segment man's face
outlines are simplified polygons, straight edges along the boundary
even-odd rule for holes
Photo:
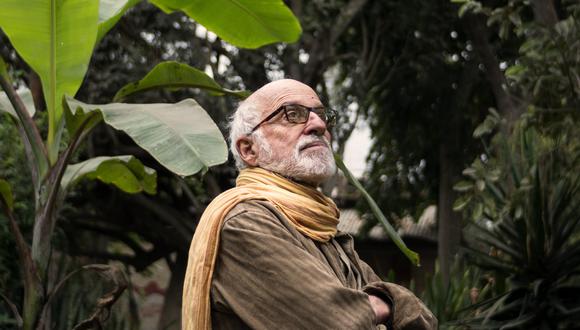
[[[258,155],[257,158],[258,166],[298,180],[317,185],[331,177],[336,172],[336,167],[332,153],[330,143],[331,136],[324,121],[317,115],[311,111],[306,123],[301,124],[289,123],[282,110],[279,114],[263,124],[253,133]],[[265,91],[266,98],[260,99],[262,112],[260,118],[263,119],[284,105],[296,104],[308,107],[321,107],[322,104],[317,95],[310,87],[293,80],[284,80],[272,83],[266,86],[272,88]]]

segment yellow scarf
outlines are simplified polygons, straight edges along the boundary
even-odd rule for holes
[[[206,209],[197,227],[190,247],[187,270],[184,283],[182,313],[182,330],[192,330],[211,329],[210,298],[211,282],[218,249],[220,231],[225,217],[234,206],[241,202],[249,200],[266,200],[272,203],[302,234],[318,241],[325,242],[331,239],[336,233],[336,227],[338,223],[339,212],[333,201],[314,188],[294,182],[281,176],[260,168],[250,168],[241,171],[236,181],[236,187],[226,191],[214,199]]]

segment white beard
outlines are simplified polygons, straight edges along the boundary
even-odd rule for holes
[[[257,134],[256,142],[259,146],[259,157],[258,162],[260,167],[293,179],[311,184],[318,185],[332,177],[336,171],[336,164],[331,150],[330,143],[325,137],[321,136],[309,135],[301,137],[294,149],[291,155],[281,155],[275,154],[270,145],[261,134]],[[314,150],[305,149],[301,150],[306,145],[314,142],[323,142],[328,148],[317,148]]]

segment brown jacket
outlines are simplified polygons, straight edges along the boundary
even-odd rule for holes
[[[326,243],[316,242],[304,236],[270,203],[263,201],[248,201],[235,206],[225,219],[222,229],[218,254],[212,282],[211,301],[212,327],[217,330],[234,329],[375,329],[375,316],[368,299],[367,293],[374,293],[393,304],[393,329],[437,329],[437,319],[409,290],[395,284],[382,282],[367,264],[360,260],[354,249],[352,237],[343,233],[338,233],[335,238]]]

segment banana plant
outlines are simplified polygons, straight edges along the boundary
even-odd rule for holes
[[[9,227],[17,243],[24,288],[23,306],[18,308],[1,294],[23,329],[47,329],[47,307],[56,292],[47,290],[47,275],[50,269],[51,242],[59,209],[67,192],[74,185],[87,179],[99,180],[129,193],[156,193],[156,173],[131,155],[92,158],[72,165],[71,158],[95,125],[102,122],[123,131],[167,169],[181,176],[191,175],[227,160],[226,144],[217,126],[201,106],[191,98],[175,104],[136,104],[116,103],[96,105],[84,103],[74,98],[84,78],[95,46],[123,15],[141,1],[135,0],[42,0],[34,1],[0,0],[0,26],[19,55],[40,78],[44,100],[33,100],[32,93],[25,88],[15,89],[5,62],[0,57],[0,111],[18,127],[27,157],[33,183],[36,210],[31,245],[24,239],[13,211],[13,198],[9,182],[0,177],[0,205],[9,222]],[[300,36],[301,30],[297,20],[281,0],[252,1],[246,0],[183,1],[175,0],[156,0],[151,2],[166,12],[181,11],[235,46],[252,48],[279,41],[293,42]],[[240,97],[245,94],[241,91],[228,91],[204,74],[178,65],[172,65],[179,75],[181,71],[196,88],[205,89],[214,94],[226,94]],[[43,136],[33,117],[38,110],[48,113],[47,136]],[[105,268],[91,267],[104,272],[116,273]],[[44,104],[46,109],[35,109],[34,104]],[[152,76],[152,84],[161,77]],[[123,289],[114,291],[119,295]],[[97,318],[88,321],[98,322]]]

